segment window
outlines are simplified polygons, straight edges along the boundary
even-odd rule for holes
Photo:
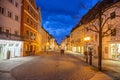
[[[18,21],[18,17],[19,16],[15,15],[15,20]]]
[[[31,24],[32,26],[32,22],[31,20]]]
[[[29,38],[29,31],[27,29],[26,34],[27,38]]]
[[[15,31],[15,35],[18,35],[18,31]]]
[[[87,28],[86,26],[86,32],[90,31],[89,30],[88,26]]]
[[[9,31],[10,30],[6,29],[6,35],[8,38]]]
[[[31,33],[31,37],[33,35],[32,31]]]
[[[12,18],[12,12],[8,11],[8,17]]]
[[[0,8],[0,12],[1,14],[5,14],[5,8],[1,7]]]
[[[27,23],[29,23],[29,18],[27,18]]]
[[[111,30],[111,36],[116,36],[116,28],[115,28]]]
[[[115,18],[115,14],[116,16],[115,12],[112,12],[110,15],[111,19]]]
[[[97,43],[97,35],[95,35],[95,40]]]
[[[15,5],[18,9],[18,4],[19,3],[15,2]]]
[[[2,27],[0,27],[0,34],[2,31]]]
[[[9,0],[10,3],[13,3],[13,0]]]
[[[36,39],[36,35],[34,33],[34,41]]]
[[[32,5],[33,1],[34,0],[29,0]]]
[[[9,33],[9,31],[10,30],[6,29],[6,33]]]
[[[29,4],[27,7],[28,11],[30,10]]]

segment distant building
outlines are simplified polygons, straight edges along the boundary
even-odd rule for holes
[[[84,50],[84,43],[85,45],[84,40],[85,35],[84,32],[84,25],[77,24],[75,27],[75,28],[72,29],[70,36],[70,48],[72,49],[69,49],[75,52],[78,52],[83,54]]]
[[[20,35],[21,25],[21,12],[22,0],[0,0],[0,59],[6,59],[7,57],[7,53],[10,52],[10,57],[16,57],[24,55],[22,53],[22,45],[23,47]]]

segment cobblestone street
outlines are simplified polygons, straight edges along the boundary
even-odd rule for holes
[[[10,68],[4,67],[4,72],[1,70],[1,74],[2,74],[0,77],[1,78],[0,80],[88,80],[92,79],[90,80],[95,80],[94,76],[99,74],[99,76],[99,78],[101,74],[102,74],[101,78],[105,77],[104,78],[104,80],[112,80],[107,76],[103,74],[103,73],[98,72],[95,68],[91,67],[90,66],[86,64],[78,58],[74,56],[70,55],[62,55],[52,52],[47,53],[49,54],[42,54],[39,56],[33,56],[25,58],[19,59],[16,60],[18,61],[13,60],[15,59],[11,60],[10,60],[12,65],[14,62],[14,65],[12,66],[13,65],[8,66],[12,68]],[[14,66],[15,65],[15,61],[16,62],[20,62],[20,65]],[[97,80],[103,80],[103,79],[100,79],[97,77]],[[1,65],[0,64],[0,68],[2,69]],[[5,64],[4,62],[3,67]],[[0,63],[2,64],[3,62]]]

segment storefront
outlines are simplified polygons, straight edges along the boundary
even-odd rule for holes
[[[15,57],[19,57],[22,56],[22,46],[23,46],[21,41],[17,41],[7,40],[0,40],[0,59],[6,59],[7,57],[8,52],[10,52],[10,56],[11,58]]]
[[[76,52],[76,47],[73,46],[72,49],[73,52]]]
[[[120,43],[111,43],[110,46],[110,57],[111,59],[120,60]]]

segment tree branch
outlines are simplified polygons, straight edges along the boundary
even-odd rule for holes
[[[111,35],[111,33],[108,34],[101,36],[104,37]]]
[[[108,28],[104,33],[103,31],[103,36],[109,32],[112,28],[111,25],[110,27],[108,23]]]
[[[89,28],[88,30],[98,33],[100,32]]]
[[[106,23],[111,17],[108,17],[104,22],[101,27],[102,30],[103,28]]]
[[[99,32],[98,27],[97,29],[97,25],[96,27],[93,23],[92,26],[97,30],[95,31]]]
[[[101,27],[102,27],[102,30],[103,28],[106,23],[111,17],[108,17],[104,22]],[[120,17],[120,15],[115,15],[115,17]]]

